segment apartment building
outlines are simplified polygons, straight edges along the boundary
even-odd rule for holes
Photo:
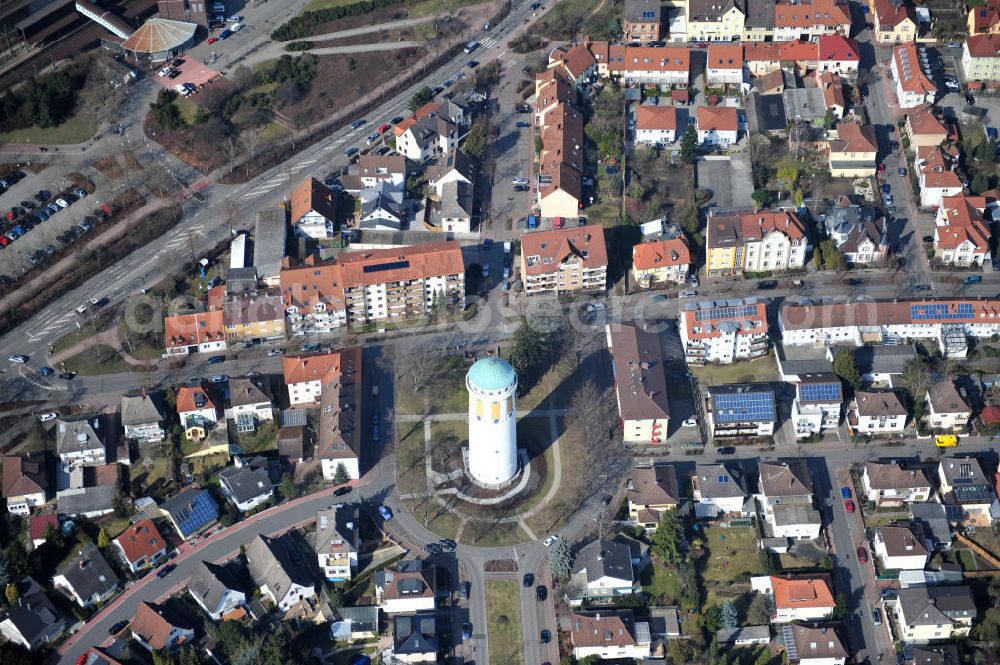
[[[336,218],[336,207],[335,194],[331,189],[315,178],[309,177],[292,192],[291,199],[291,217],[292,225],[298,234],[304,236],[315,239],[324,239],[333,237]]]
[[[931,80],[923,70],[919,57],[918,48],[913,42],[896,46],[893,50],[893,56],[891,62],[891,70],[896,89],[899,108],[913,108],[926,103],[933,103],[936,92],[936,88]]]
[[[882,45],[916,41],[918,26],[913,7],[899,0],[873,0],[870,14],[874,26],[873,37]]]
[[[525,294],[530,295],[541,293],[569,293],[579,291],[605,291],[607,284],[607,269],[608,259],[603,229],[599,224],[526,234],[522,236],[520,273],[524,282]]]
[[[625,444],[645,445],[660,444],[666,441],[669,417],[665,370],[663,364],[658,334],[645,332],[635,325],[614,323],[606,326],[607,345],[611,355],[616,388],[616,396]]]
[[[832,373],[803,374],[796,386],[796,395],[792,405],[791,418],[797,439],[806,438],[828,431],[836,431],[839,425],[842,411],[843,396],[842,385],[839,377]]]
[[[654,284],[676,283],[681,284],[686,283],[691,263],[691,254],[687,239],[682,236],[677,238],[640,243],[632,248],[632,274],[638,285],[643,288],[648,288]]]
[[[687,11],[686,16],[687,36],[689,41],[702,42],[728,42],[740,39],[744,31],[745,17],[742,3],[734,1],[708,0],[687,0],[686,7]]]
[[[781,307],[778,320],[785,346],[830,346],[839,344],[892,343],[908,339],[931,339],[937,341],[946,357],[964,357],[968,352],[967,337],[982,339],[1000,333],[1000,301],[989,299],[941,299],[913,301],[872,301],[806,305],[792,304]]]
[[[705,408],[705,412],[711,437],[716,439],[731,437],[755,437],[772,436],[777,418],[776,404],[774,390],[767,384],[723,384],[709,387]]]
[[[911,147],[917,148],[924,147],[937,147],[949,138],[949,131],[939,110],[929,104],[922,104],[906,114],[905,123],[905,128],[910,140]]]
[[[341,267],[335,263],[319,264],[311,254],[299,267],[293,267],[289,258],[283,259],[283,268],[280,273],[280,286],[283,305],[286,315],[288,332],[292,335],[324,334],[347,324],[347,312]]]
[[[768,330],[766,306],[751,297],[741,301],[703,302],[687,306],[678,314],[679,322],[678,327],[681,341],[685,351],[686,361],[689,365],[703,365],[707,363],[728,364],[740,359],[753,359],[766,355],[768,350]]]
[[[963,45],[962,54],[962,63],[965,76],[967,81],[1000,81],[1000,34],[994,33],[969,36]],[[1000,16],[993,24],[994,28],[1000,23]]]
[[[226,336],[229,341],[259,341],[285,338],[285,313],[282,298],[278,293],[252,293],[228,294],[222,306]]]
[[[774,4],[774,18],[773,41],[807,40],[813,37],[835,35],[847,35],[851,33],[852,22],[849,4],[846,0],[814,0],[810,3],[796,0],[788,0]]]
[[[282,357],[282,365],[284,380],[288,392],[289,406],[309,406],[320,402],[324,383],[331,381],[336,376],[341,374],[354,375],[356,368],[350,366],[354,356],[338,352],[300,355],[287,355]]]
[[[935,258],[946,264],[964,267],[981,266],[992,259],[990,247],[991,233],[989,225],[983,217],[989,201],[984,197],[959,194],[942,198],[937,213],[934,238]]]
[[[193,353],[211,353],[226,350],[227,344],[223,310],[208,310],[210,311],[171,316],[164,318],[165,356],[185,355]]]
[[[756,272],[804,268],[808,247],[808,241],[803,224],[796,214],[789,211],[728,212],[717,213],[710,210],[706,230],[706,269],[709,275],[740,274],[746,271]]]
[[[657,0],[625,0],[623,9],[622,32],[622,41],[626,43],[647,44],[660,41],[662,37],[661,10],[661,3]]]
[[[944,198],[951,198],[961,194],[963,190],[963,184],[958,174],[954,169],[957,162],[957,156],[938,145],[917,147],[914,162],[917,173],[920,192],[920,206],[938,208]]]

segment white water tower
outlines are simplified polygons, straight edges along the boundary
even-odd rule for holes
[[[469,439],[468,470],[474,480],[485,485],[502,485],[514,477],[518,468],[516,444],[516,418],[515,395],[517,387],[517,375],[510,363],[497,357],[488,357],[475,362],[466,375],[466,383],[469,394]]]

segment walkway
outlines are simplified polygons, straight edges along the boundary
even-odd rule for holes
[[[54,365],[101,345],[109,346],[119,353],[123,360],[128,364],[140,367],[156,367],[158,361],[154,360],[145,361],[133,357],[124,350],[119,335],[118,319],[116,318],[111,327],[53,354],[47,354],[49,364]]]

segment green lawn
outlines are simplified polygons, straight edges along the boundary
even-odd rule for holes
[[[957,552],[958,559],[963,571],[974,571],[979,569],[976,564],[976,560],[971,550],[965,548],[956,550]]]
[[[425,461],[424,427],[422,422],[413,423],[407,422],[397,425],[397,442],[396,447],[397,469],[397,488],[400,494],[419,493],[425,492],[427,483]]]
[[[471,521],[464,527],[462,542],[474,545],[478,547],[503,547],[515,545],[529,540],[528,536],[516,522],[508,522],[494,523],[488,519],[484,521]]]
[[[52,353],[57,353],[69,348],[76,344],[85,340],[109,328],[113,325],[116,314],[113,310],[106,310],[94,318],[92,322],[81,320],[81,328],[75,328],[58,339],[53,345]]]
[[[134,367],[126,362],[116,350],[109,346],[100,344],[69,358],[64,361],[65,370],[75,372],[81,375],[95,375],[121,373],[133,371]]]
[[[805,558],[796,556],[792,554],[785,553],[778,555],[780,564],[782,570],[793,570],[801,568],[815,568],[816,566],[815,562]]]
[[[141,487],[143,493],[158,498],[165,498],[170,490],[175,484],[176,475],[174,471],[172,458],[164,456],[162,457],[151,457],[151,464],[147,467],[142,458],[133,464],[131,474],[132,484],[134,488],[138,483]]]
[[[82,143],[91,138],[96,132],[96,124],[93,118],[87,112],[79,112],[62,124],[55,127],[44,128],[34,127],[16,130],[0,134],[0,143],[53,144],[57,145]]]
[[[701,367],[690,366],[690,371],[705,385],[715,385],[731,383],[777,381],[779,377],[777,366],[773,353],[769,353],[768,356],[751,361],[744,360],[726,365],[708,365]]]
[[[258,424],[254,433],[238,435],[237,443],[243,450],[244,454],[252,454],[274,450],[277,450],[277,422],[273,420],[272,421]]]
[[[652,597],[664,599],[662,604],[671,605],[675,604],[679,601],[681,594],[680,583],[676,572],[654,558],[652,562],[643,572],[640,579],[644,593]]]
[[[265,125],[257,139],[257,145],[262,146],[286,137],[291,134],[290,130],[276,122],[271,122]]]
[[[446,356],[442,361],[442,369],[436,379],[419,391],[415,390],[412,377],[406,373],[405,367],[397,374],[395,384],[395,404],[397,413],[408,415],[421,415],[427,413],[468,413],[468,398],[464,382],[466,373],[471,363],[460,356]]]
[[[486,585],[487,627],[491,665],[517,665],[524,663],[522,643],[520,605],[518,583],[512,580],[487,580]]]
[[[708,552],[708,558],[702,570],[702,576],[705,581],[730,582],[744,574],[757,574],[760,570],[760,559],[755,541],[756,533],[752,527],[734,527],[730,528],[714,527],[706,530],[701,534]]]
[[[355,4],[361,0],[312,0],[304,9],[303,11],[314,11]]]

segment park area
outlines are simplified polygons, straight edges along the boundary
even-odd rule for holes
[[[520,602],[517,582],[512,580],[487,580],[486,587],[487,631],[489,638],[489,661],[491,665],[523,665],[524,659],[522,644]]]

